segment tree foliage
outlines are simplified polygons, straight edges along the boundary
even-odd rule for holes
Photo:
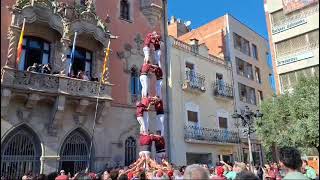
[[[285,146],[283,145],[306,148],[317,148],[319,153],[319,77],[309,77],[307,78],[301,78],[293,89],[291,93],[288,92],[276,97],[267,100],[262,103],[261,108],[264,115],[262,119],[256,121],[256,127],[257,133],[260,137],[264,146],[268,149],[270,149],[272,145]]]

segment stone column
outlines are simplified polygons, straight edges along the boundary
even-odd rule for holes
[[[56,64],[60,64],[60,74],[65,75],[67,75],[68,71],[67,66],[67,57],[69,50],[69,49],[71,45],[71,41],[70,39],[62,38],[60,42],[61,44],[60,48],[61,47],[60,51],[61,59],[57,59],[58,62],[61,62]]]
[[[8,32],[9,45],[8,48],[8,58],[6,64],[8,66],[12,68],[16,68],[16,65],[17,49],[19,41],[19,37],[21,32],[21,28],[20,28],[16,26],[11,25]]]
[[[71,40],[70,39],[70,22],[69,22],[65,19],[62,20],[62,21],[64,29],[63,30],[63,35],[60,41],[61,45],[60,47],[61,47],[60,51],[61,55],[61,63],[58,64],[61,64],[60,69],[60,74],[65,75],[67,75],[68,71],[67,66],[67,55],[69,51],[69,49],[72,44]]]

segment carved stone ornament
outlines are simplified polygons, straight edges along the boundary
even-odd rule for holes
[[[117,57],[118,55],[119,59],[124,60],[124,72],[128,73],[132,72],[130,70],[133,65],[140,67],[142,65],[144,57],[144,54],[142,49],[143,43],[144,42],[142,38],[141,34],[138,33],[134,39],[134,46],[128,43],[124,44],[123,51],[118,51],[117,53]]]
[[[27,122],[31,119],[32,115],[32,111],[30,109],[20,108],[19,109],[18,108],[16,112],[18,119],[22,122]]]

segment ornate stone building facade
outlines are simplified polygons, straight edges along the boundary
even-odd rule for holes
[[[66,0],[57,1],[53,0],[3,0],[1,4],[1,151],[1,174],[13,177],[21,177],[26,171],[31,170],[35,173],[43,173],[48,174],[62,169],[72,173],[85,169],[89,163],[91,169],[97,171],[101,170],[108,166],[112,166],[129,164],[135,159],[138,152],[138,124],[135,118],[135,102],[140,96],[138,70],[143,61],[143,36],[154,29],[163,33],[162,6],[161,0]],[[71,48],[75,32],[77,32],[76,50],[74,62],[79,70],[85,71],[89,77],[100,79],[105,50],[111,34],[119,36],[117,40],[112,40],[111,45],[112,52],[110,56],[109,65],[108,83],[99,85],[99,82],[67,77],[66,75],[70,57]],[[34,63],[43,64],[50,64],[54,73],[47,74],[25,70]],[[19,64],[16,64],[17,48],[22,25],[26,20],[22,56]],[[155,113],[151,113],[151,118],[155,119]],[[156,91],[151,87],[151,95]],[[151,129],[154,124],[151,120]],[[97,113],[95,113],[97,101]]]

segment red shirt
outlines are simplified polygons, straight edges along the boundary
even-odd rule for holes
[[[155,103],[155,108],[157,116],[159,114],[164,114],[163,102],[160,98],[160,100],[157,100]]]
[[[156,151],[164,150],[165,148],[165,139],[161,136],[154,136],[153,139],[155,141],[155,145]]]
[[[144,40],[144,46],[150,47],[150,45],[152,42],[153,37],[152,33],[148,33]]]
[[[159,67],[158,67],[154,69],[154,72],[157,80],[159,80],[163,78],[163,73],[161,68]]]
[[[154,38],[154,45],[155,51],[158,50],[160,50],[161,37],[159,34],[158,36]]]
[[[149,96],[148,98],[144,97],[143,99],[142,97],[141,103],[147,108],[152,101],[152,100]]]
[[[149,135],[146,135],[140,134],[139,143],[140,141],[140,146],[149,145],[151,145],[153,140],[153,136]]]
[[[69,177],[66,175],[60,175],[56,177],[55,180],[69,180]]]
[[[149,73],[149,71],[153,71],[154,69],[152,65],[150,64],[145,64],[147,63],[143,64],[140,71],[141,75],[145,75]]]
[[[147,111],[147,107],[143,104],[140,102],[136,105],[137,107],[136,112],[136,116],[139,117],[143,117],[143,112],[146,111]]]

